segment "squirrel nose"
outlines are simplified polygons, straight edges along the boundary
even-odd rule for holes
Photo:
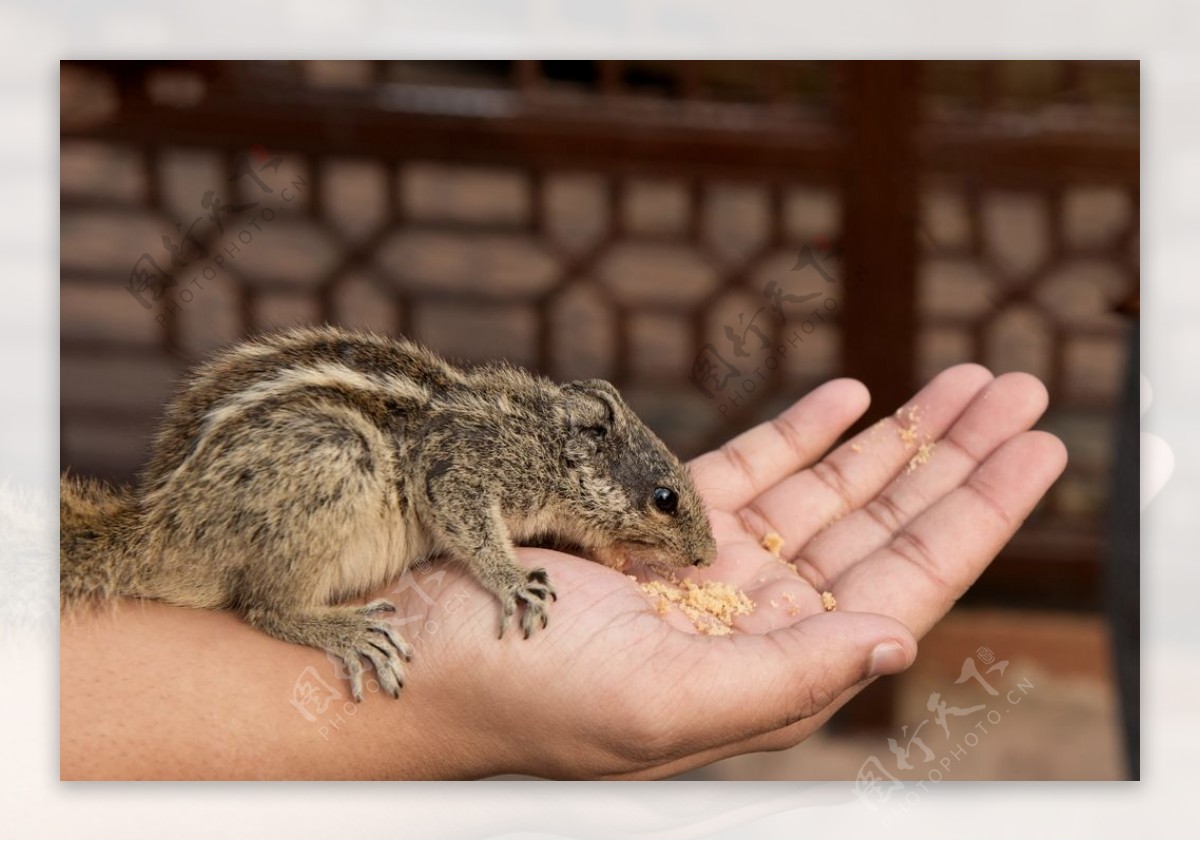
[[[705,559],[702,557],[693,561],[692,565],[697,567],[701,567],[705,565]]]

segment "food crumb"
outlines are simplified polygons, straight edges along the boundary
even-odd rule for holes
[[[763,537],[761,544],[764,548],[777,558],[781,558],[781,551],[784,545],[784,541],[781,535],[775,532],[770,532]]]
[[[898,423],[902,423],[906,415],[908,424],[901,425],[898,431],[899,437],[906,446],[915,444],[919,440],[920,407],[915,405],[905,412],[903,408],[897,410],[896,415]]]
[[[821,593],[822,602],[825,612],[831,612],[837,610],[837,603],[836,599],[831,592],[827,591]]]
[[[854,452],[859,454],[862,450],[861,445],[856,443],[852,443],[850,449]]]
[[[770,605],[772,608],[776,608],[779,606],[777,601],[773,600],[770,601]]]
[[[800,611],[799,607],[793,607],[788,610],[788,615],[793,617],[799,615]]]
[[[640,590],[649,597],[657,597],[656,611],[663,616],[672,604],[677,606],[701,634],[724,636],[732,633],[732,623],[735,617],[751,613],[756,606],[739,588],[720,582],[698,582],[684,580],[667,582],[657,581],[639,584]]]
[[[910,473],[928,462],[932,456],[936,445],[935,442],[927,441],[920,445],[916,453],[910,459],[906,468],[906,473]]]
[[[794,603],[794,596],[789,592],[785,592],[782,596],[783,599],[789,603]]]

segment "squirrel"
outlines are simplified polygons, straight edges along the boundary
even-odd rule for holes
[[[621,569],[629,560],[673,567],[710,565],[717,555],[707,512],[686,468],[603,379],[558,384],[504,362],[460,368],[413,341],[326,326],[267,334],[235,345],[194,370],[168,405],[146,468],[135,486],[114,488],[64,475],[60,485],[61,608],[129,596],[206,609],[232,608],[255,628],[280,639],[329,651],[345,662],[353,697],[361,701],[364,657],[389,695],[398,698],[413,649],[382,616],[396,608],[384,599],[360,606],[343,603],[389,582],[423,556],[444,553],[464,561],[480,584],[500,600],[499,636],[519,609],[525,637],[548,624],[548,606],[557,596],[545,569],[525,569],[515,557],[513,544],[572,546],[601,563]]]

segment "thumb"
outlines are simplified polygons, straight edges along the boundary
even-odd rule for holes
[[[749,635],[724,638],[734,645],[725,651],[730,658],[719,664],[709,689],[713,723],[728,731],[728,738],[742,738],[783,728],[824,711],[853,686],[869,678],[898,673],[908,668],[916,657],[917,643],[911,632],[900,622],[882,615],[836,611],[807,618],[793,626],[763,635]]]

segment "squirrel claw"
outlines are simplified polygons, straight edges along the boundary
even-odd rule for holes
[[[330,650],[344,663],[354,701],[359,702],[363,701],[364,657],[374,669],[379,686],[393,698],[399,698],[400,691],[405,684],[405,672],[404,663],[412,660],[414,648],[401,638],[392,625],[384,621],[365,620],[360,635]],[[368,605],[375,612],[386,612],[395,611],[389,602],[386,608]]]
[[[541,629],[548,626],[547,602],[556,601],[557,596],[549,581],[548,573],[541,568],[526,573],[525,582],[501,597],[503,607],[500,624],[500,638],[502,638],[510,620],[515,613],[519,602],[523,607],[521,627],[526,639],[537,629],[539,620]]]

